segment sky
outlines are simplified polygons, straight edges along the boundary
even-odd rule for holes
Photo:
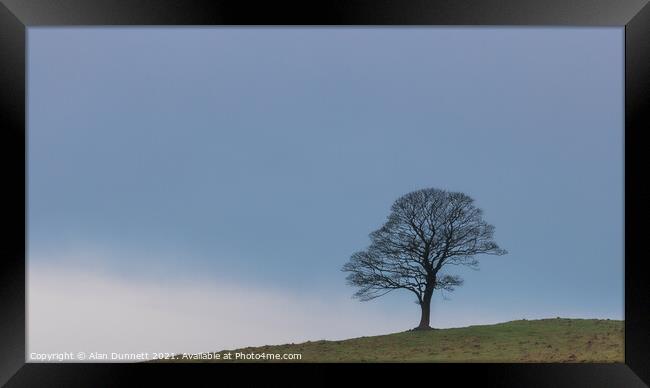
[[[406,330],[419,323],[419,309],[411,293],[397,291],[371,302],[354,301],[341,269],[351,254],[368,246],[368,234],[382,225],[394,200],[410,191],[429,187],[466,192],[484,212],[485,219],[496,227],[495,239],[508,255],[479,257],[480,270],[458,269],[466,284],[453,293],[434,297],[431,325],[438,328],[552,317],[623,319],[623,230],[624,28],[479,28],[475,27],[351,28],[28,28],[28,351],[211,351],[246,346],[381,334]]]

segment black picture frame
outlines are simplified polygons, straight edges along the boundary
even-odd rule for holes
[[[261,379],[302,386],[327,381],[333,383],[345,379],[368,383],[402,375],[438,383],[451,377],[455,385],[480,382],[482,386],[553,387],[642,387],[650,383],[650,287],[641,246],[648,229],[644,221],[650,195],[642,167],[648,164],[642,133],[650,128],[650,7],[647,0],[401,0],[305,0],[301,1],[205,0],[0,0],[0,112],[3,207],[2,255],[0,261],[0,383],[9,386],[112,386],[136,379],[163,380],[167,383],[186,382],[192,377],[201,376],[214,383],[226,374],[246,385]],[[483,25],[538,26],[625,26],[625,364],[234,364],[41,364],[25,362],[26,306],[25,271],[26,223],[26,29],[35,26],[89,26],[94,25],[390,25],[445,25],[468,26]]]

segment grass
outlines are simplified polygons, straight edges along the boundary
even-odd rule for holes
[[[217,352],[221,357],[230,352],[234,358],[235,353],[257,353],[302,354],[301,362],[506,362],[607,362],[624,362],[624,321],[587,319],[557,319],[519,320],[497,324],[425,331],[409,331],[385,335],[356,338],[338,341],[310,341],[298,344],[270,345]],[[230,362],[223,360],[181,360],[165,360],[171,362]],[[265,359],[247,362],[270,362]],[[276,362],[297,362],[281,360]]]

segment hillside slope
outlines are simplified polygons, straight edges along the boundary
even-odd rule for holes
[[[235,362],[243,362],[241,354],[301,354],[301,360],[282,360],[276,362],[623,362],[624,330],[624,321],[581,319],[556,319],[514,321],[498,324],[426,331],[410,331],[378,336],[356,338],[338,341],[309,341],[304,343],[254,347],[210,353],[211,357],[218,353],[222,360],[206,359],[207,353],[200,356],[204,359],[195,359],[179,356],[170,362],[229,362],[222,357],[230,352]],[[269,362],[268,358],[256,360],[252,362]],[[236,354],[240,354],[239,359],[234,359]]]

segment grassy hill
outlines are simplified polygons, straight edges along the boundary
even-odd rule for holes
[[[378,336],[356,338],[338,341],[309,341],[304,343],[254,347],[218,352],[221,357],[230,352],[234,358],[236,353],[255,353],[302,354],[301,360],[281,361],[276,362],[624,362],[624,321],[583,319],[557,319],[521,320],[497,324],[425,331],[410,331]],[[181,358],[171,362],[230,362],[223,360],[191,360]],[[264,359],[251,362],[270,362]],[[239,363],[243,360],[232,360]]]

